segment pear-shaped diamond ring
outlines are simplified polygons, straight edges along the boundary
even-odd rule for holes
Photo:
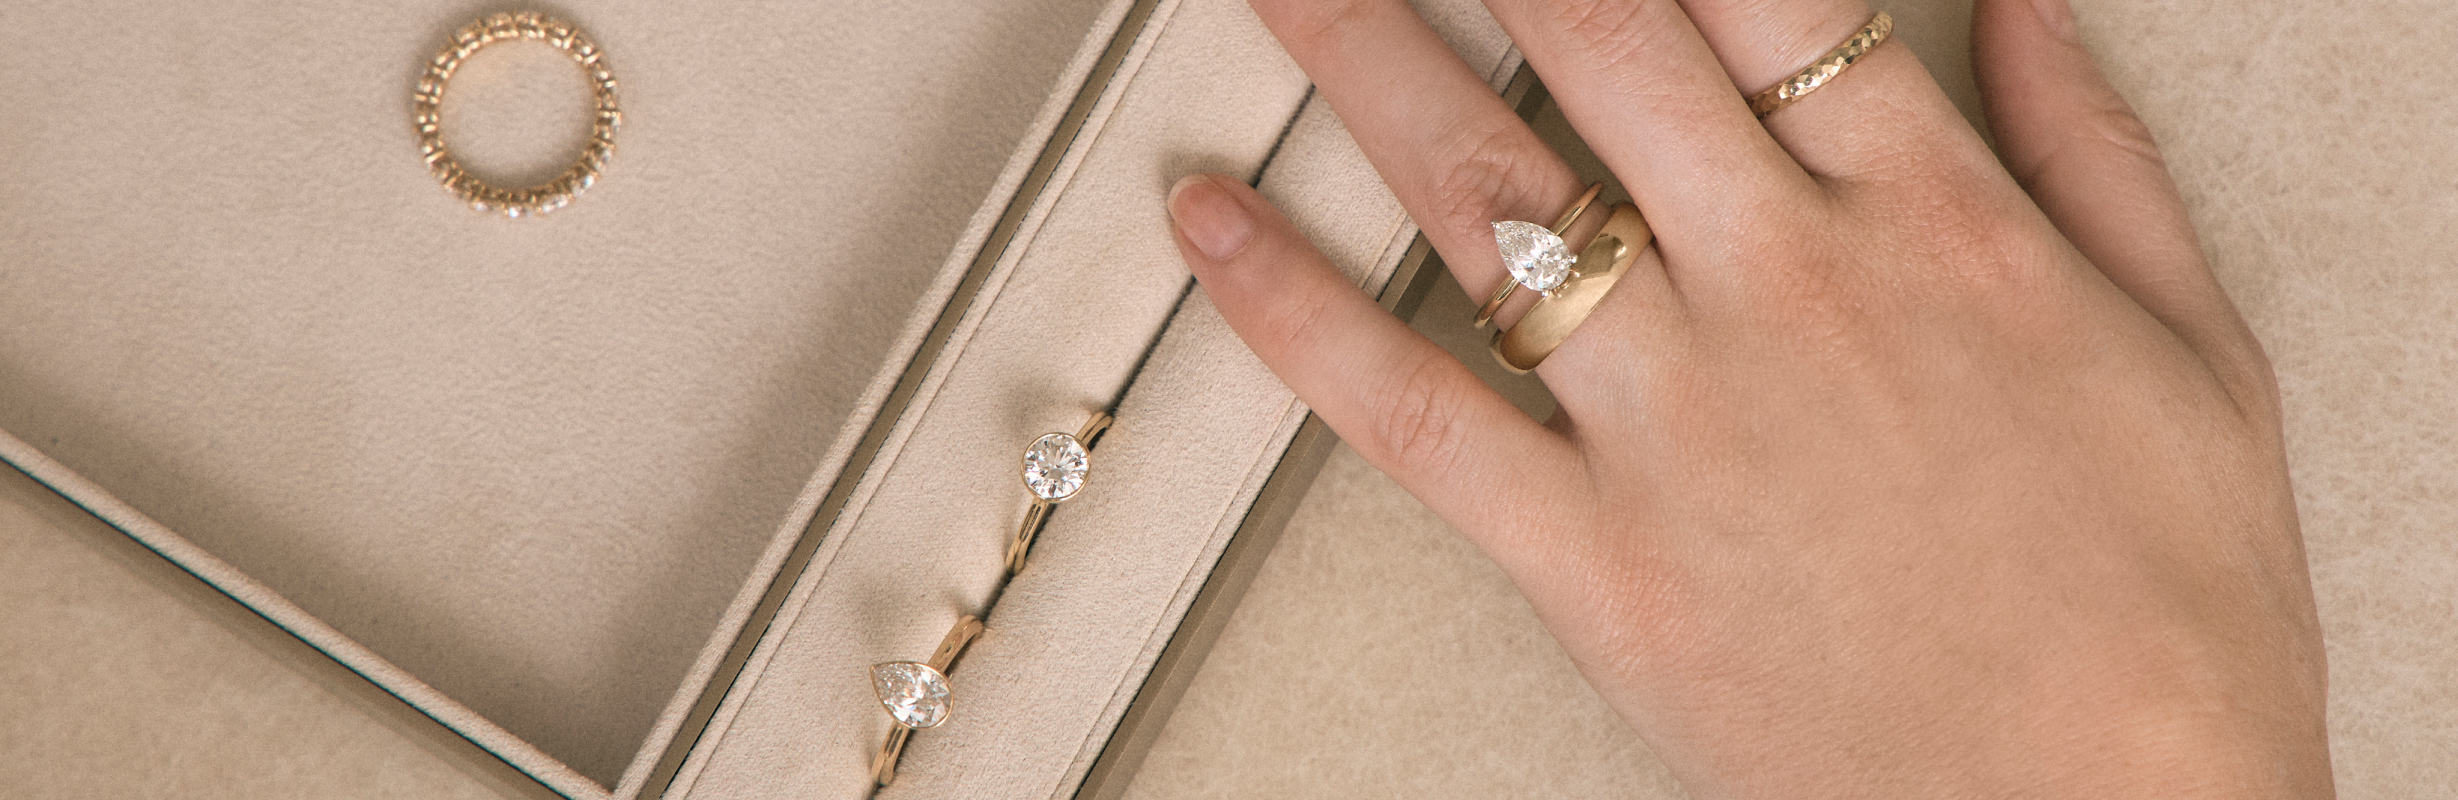
[[[1528,222],[1509,220],[1492,222],[1498,249],[1511,279],[1502,284],[1477,312],[1473,324],[1481,329],[1486,327],[1503,304],[1522,286],[1549,297],[1561,285],[1577,278],[1575,253],[1562,237],[1593,203],[1601,191],[1602,183],[1590,185],[1549,229]]]
[[[927,662],[889,662],[871,666],[871,679],[880,701],[895,723],[874,760],[874,781],[883,786],[892,782],[902,749],[914,730],[935,727],[947,721],[952,712],[951,691],[946,674],[969,643],[984,630],[984,625],[976,616],[965,615],[956,622]]]

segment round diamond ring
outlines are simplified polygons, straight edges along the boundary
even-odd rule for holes
[[[1052,502],[1063,501],[1080,491],[1088,466],[1088,453],[1078,437],[1063,433],[1051,433],[1038,438],[1024,453],[1023,482],[1037,499]]]
[[[1076,434],[1050,433],[1040,437],[1024,452],[1022,478],[1034,499],[1022,525],[1012,539],[1007,558],[1007,573],[1012,576],[1022,570],[1034,539],[1052,507],[1076,495],[1082,488],[1089,469],[1088,444],[1110,425],[1112,418],[1107,412],[1097,412]]]

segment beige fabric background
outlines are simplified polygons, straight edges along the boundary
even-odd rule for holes
[[[2305,0],[2248,8],[2215,0],[2154,5],[2079,0],[2085,35],[2161,136],[2223,276],[2277,360],[2290,408],[2289,435],[2334,668],[2333,724],[2341,790],[2349,798],[2447,795],[2458,787],[2458,167],[2448,145],[2458,109],[2439,99],[2434,78],[2458,70],[2458,10],[2436,2],[2327,2]],[[1139,796],[1670,796],[1644,753],[1573,677],[1488,566],[1354,456],[1338,456],[1206,667],[1133,791]],[[230,348],[273,348],[299,334],[265,322],[235,340],[143,342],[141,363],[39,356],[110,334],[122,320],[305,301],[271,278],[237,287],[196,282],[107,299],[113,315],[76,319],[57,303],[62,292],[109,288],[125,271],[158,267],[128,254],[145,246],[104,242],[104,270],[70,281],[22,269],[31,250],[0,251],[0,425],[63,457],[62,443],[94,438],[134,456],[116,466],[78,463],[116,491],[148,481],[195,492],[131,498],[158,515],[269,526],[261,510],[331,489],[334,481],[386,491],[397,475],[320,476],[313,455],[363,445],[368,432],[286,431],[250,422],[263,396],[234,386],[314,378],[313,362],[266,373],[216,374]],[[96,714],[130,714],[140,695],[190,697],[188,666],[218,666],[208,687],[248,698],[245,711],[204,702],[185,723],[101,715],[77,759],[46,757],[59,739],[0,725],[0,795],[75,796],[84,786],[117,786],[96,796],[447,796],[471,790],[380,729],[245,655],[214,643],[207,620],[180,621],[142,582],[77,549],[3,537],[9,564],[44,564],[80,584],[28,583],[41,589],[8,602],[67,604],[99,627],[194,644],[194,660],[128,679],[77,702],[93,702]],[[260,201],[256,208],[228,209],[151,190],[140,172],[70,175],[108,162],[108,141],[41,126],[40,119],[179,99],[145,88],[225,55],[200,47],[195,52],[129,55],[115,30],[162,31],[183,24],[297,48],[345,15],[304,10],[161,20],[152,7],[90,10],[112,24],[30,26],[22,9],[0,11],[0,242],[44,242],[32,220],[67,214],[75,222],[126,212],[129,198],[171,205],[136,231],[181,240],[183,233],[229,223],[254,237],[239,240],[307,263],[339,264],[328,250],[288,243],[250,214],[371,213],[443,202],[423,176],[371,188],[252,184],[237,164],[302,159],[300,171],[336,168],[353,158],[389,158],[342,133],[316,139],[327,147],[261,159],[194,158],[219,155],[211,146],[151,157],[215,165],[207,176]],[[476,693],[499,704],[490,714],[582,732],[558,745],[560,753],[628,752],[621,713],[653,715],[664,697],[655,680],[594,673],[606,653],[642,650],[642,642],[605,642],[596,658],[563,662],[534,654],[554,646],[472,635],[469,646],[500,649],[510,661],[439,659],[445,670],[496,670],[512,689]],[[665,97],[739,107],[753,130],[804,138],[894,127],[894,113],[829,127],[762,92],[871,92],[866,86],[797,87],[769,76],[668,88]],[[587,455],[546,448],[552,437],[519,429],[574,415],[594,426],[654,413],[664,400],[635,398],[590,412],[579,401],[505,413],[490,430],[518,434],[502,442],[438,441],[436,448],[505,447],[503,459],[568,464]],[[658,314],[760,299],[753,290],[703,297],[709,262],[688,260],[651,286],[671,287],[639,301],[612,302],[598,313],[642,313],[668,334],[693,330]],[[1953,89],[1960,81],[1963,18],[1949,1],[1888,5],[1903,22],[1903,34]],[[532,315],[549,293],[578,283],[526,288],[487,284],[478,270],[454,276],[494,309],[454,322],[484,331],[541,325]],[[79,416],[64,408],[159,392],[198,404],[228,428],[183,432],[151,413]],[[572,619],[489,621],[531,637],[680,612],[652,598],[575,611]],[[647,227],[695,243],[765,242],[790,230],[643,216],[605,223]],[[307,457],[308,467],[273,471],[298,480],[251,501],[210,478],[264,467],[215,466],[223,459]],[[417,31],[420,50],[464,10],[353,11],[346,23],[359,28]],[[761,459],[683,453],[627,473],[648,487]],[[644,138],[688,159],[693,138],[738,134],[630,127],[609,184],[614,193]],[[399,291],[407,280],[373,269],[352,315],[319,324],[411,324],[384,320],[385,291]],[[297,85],[340,78],[263,76],[298,111],[279,120],[317,125],[336,112]],[[639,365],[600,365],[579,383],[546,381],[546,391],[584,391],[591,404],[640,391],[604,377]],[[250,769],[249,753],[314,751],[262,772],[260,783],[204,783],[197,776]],[[768,387],[789,411],[753,419],[792,420],[810,394],[850,403],[858,387]],[[529,360],[453,374],[491,380],[490,389],[524,396]],[[655,697],[612,717],[571,711],[573,693]],[[449,415],[368,387],[316,402],[386,402],[384,413]],[[39,88],[101,69],[118,93],[58,97]],[[722,516],[745,487],[677,489],[687,506]],[[51,653],[79,640],[41,639],[49,630],[1,629],[14,654]],[[783,169],[783,178],[748,166],[719,172],[758,189],[760,182],[825,173],[820,164]],[[762,538],[797,486],[774,486],[750,538]],[[591,545],[617,556],[591,570],[655,562],[620,540]],[[743,36],[770,57],[824,36]],[[931,203],[882,204],[859,224],[887,225],[899,212],[930,213]],[[407,95],[399,53],[371,54],[362,66],[389,75]],[[736,356],[755,331],[714,334],[703,352]],[[244,96],[202,80],[180,88],[202,104]],[[587,439],[613,458],[640,452],[638,442],[609,434]],[[613,513],[602,502],[622,491],[569,500],[556,513]],[[68,191],[65,208],[32,208],[27,187]],[[707,35],[774,26],[720,18],[713,11]],[[988,90],[937,84],[913,91],[944,100]],[[678,673],[698,642],[660,644]],[[31,517],[0,512],[0,531],[41,530]],[[631,108],[642,79],[615,53]],[[168,138],[182,120],[156,114],[146,135]],[[53,671],[55,662],[0,656],[0,666]],[[957,29],[1010,32],[1030,14]],[[501,469],[487,458],[461,454],[452,470]],[[226,119],[230,141],[270,122]],[[565,582],[581,606],[600,589],[593,583]],[[760,437],[793,436],[790,425],[753,426]],[[570,489],[552,481],[522,489],[556,497]],[[731,369],[685,357],[670,369]],[[96,381],[85,395],[61,397],[59,386]],[[951,239],[970,202],[945,213]],[[306,535],[288,525],[274,539],[287,547]],[[120,775],[126,783],[90,784],[81,775]],[[607,196],[592,195],[564,214],[578,215]],[[759,253],[802,253],[789,240]],[[373,522],[418,515],[392,508]]]
[[[2458,107],[2442,86],[2458,69],[2458,6],[2440,2],[2296,0],[2272,3],[2075,1],[2085,39],[2161,140],[2220,275],[2276,361],[2286,403],[2290,453],[2331,662],[2333,756],[2342,798],[2458,796],[2458,181]],[[1683,795],[1627,727],[1587,687],[1498,570],[1398,487],[1342,447],[1267,562],[1139,772],[1128,798],[1579,797],[1670,798]],[[1973,118],[1978,110],[1967,69],[1968,4],[1952,0],[1878,2],[1899,18],[1898,29]],[[1463,323],[1472,306],[1453,284],[1430,302],[1417,324],[1477,367],[1489,362]]]
[[[0,465],[0,626],[0,721],[0,797],[20,798],[240,797],[279,800],[337,797],[496,798],[500,785],[459,769],[351,700],[312,679],[291,663],[305,647],[279,650],[224,626],[198,607],[194,594],[205,590],[120,533],[17,471]]]
[[[1106,3],[1101,0],[943,0],[769,4],[602,2],[565,11],[606,49],[628,115],[605,179],[565,211],[513,222],[461,208],[423,172],[408,119],[410,93],[425,63],[454,28],[502,5],[451,0],[213,4],[113,1],[0,6],[0,424],[411,673],[602,785],[615,785],[844,428],[860,432],[863,394]],[[580,126],[578,72],[550,49],[504,45],[474,57],[446,99],[450,133],[477,166],[559,169]]]

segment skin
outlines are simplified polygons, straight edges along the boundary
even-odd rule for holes
[[[2260,347],[2212,276],[2152,139],[2083,50],[2062,0],[1979,0],[1974,58],[1999,152],[1991,153],[1902,45],[1889,42],[1814,95],[1759,122],[1742,100],[1818,57],[1871,17],[1862,0],[1487,0],[1492,11],[1656,229],[1657,243],[1539,372],[1562,408],[1547,424],[1520,414],[1442,351],[1379,309],[1251,189],[1225,176],[1188,176],[1169,200],[1187,265],[1239,335],[1348,442],[1482,548],[1513,580],[1585,675],[1697,798],[1922,797],[2331,797],[2324,657],[2283,451],[2277,390]],[[1504,280],[1489,221],[1551,219],[1583,186],[1401,0],[1253,0],[1257,12],[1309,75],[1474,298]]]

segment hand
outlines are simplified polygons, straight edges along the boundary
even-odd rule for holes
[[[1902,44],[1884,44],[1823,89],[1759,122],[1742,99],[1813,61],[1871,18],[1860,0],[1487,0],[1492,11],[1656,229],[1657,243],[1539,372],[1562,409],[1549,424],[1530,420],[1358,291],[1253,190],[1218,175],[1187,178],[1170,199],[1187,264],[1242,338],[1351,445],[1477,543],[1514,581],[1586,676],[1697,797],[2328,797],[2332,791],[2324,722],[2326,668],[2283,455],[2278,399],[2265,357],[2210,272],[2152,140],[2080,46],[2063,0],[1980,0],[1975,16],[1976,63],[2001,154],[1991,154]],[[1473,298],[1504,281],[1489,221],[1551,221],[1583,185],[1402,0],[1253,0],[1259,14],[1308,73]]]

